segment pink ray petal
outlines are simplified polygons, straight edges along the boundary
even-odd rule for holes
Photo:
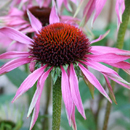
[[[69,123],[71,119],[71,117],[73,106],[73,102],[71,94],[71,92],[69,84],[69,80],[67,74],[62,66],[61,67],[62,75],[61,79],[62,77],[61,82],[61,84],[62,94],[64,102],[67,112],[68,117],[69,119]]]
[[[0,59],[8,59],[20,57],[27,57],[31,55],[27,52],[15,51],[9,51],[11,52],[6,52],[0,55]]]
[[[93,22],[94,24],[94,22],[101,12],[107,0],[96,0],[95,8],[95,12]]]
[[[73,103],[73,108],[71,117],[72,125],[73,129],[76,130],[77,130],[77,128],[75,118],[75,105]]]
[[[57,0],[56,3],[57,1],[58,10],[60,10],[62,5],[64,1],[65,0]]]
[[[109,53],[108,54],[94,55],[87,55],[86,57],[94,61],[108,63],[108,64],[111,63],[115,63],[120,62],[126,60],[130,58],[130,56],[120,55]]]
[[[89,82],[95,86],[99,91],[101,93],[111,102],[112,102],[108,95],[107,94],[104,89],[99,82],[95,76],[90,72],[82,65],[79,63],[79,66],[81,70],[86,77],[89,81]]]
[[[30,62],[32,60],[29,58],[17,58],[19,59],[15,59],[11,61],[10,61],[3,65],[0,69],[0,74],[6,73],[24,64],[26,64]]]
[[[49,7],[49,6],[51,2],[51,0],[44,0],[43,3],[44,8],[45,7]],[[41,1],[42,1],[43,0],[41,0]]]
[[[89,60],[86,62],[82,62],[82,61],[80,62],[88,66],[92,67],[92,68],[104,73],[108,73],[117,74],[117,72],[116,72],[110,68],[106,67],[106,66],[94,61]]]
[[[117,19],[118,23],[118,29],[120,25],[120,24],[122,21],[122,15],[125,9],[125,0],[116,0],[116,7],[115,8],[117,15],[118,21]]]
[[[86,23],[88,21],[92,13],[95,9],[95,2],[97,1],[93,0],[89,0],[87,4],[84,9],[83,14],[85,17],[86,15]]]
[[[4,28],[0,28],[0,33],[4,34],[5,35],[13,40],[17,41],[21,43],[28,44],[26,45],[30,44],[31,45],[33,41],[33,40],[28,37],[24,34],[12,28],[8,27],[2,27]]]
[[[40,100],[42,92],[42,91],[44,84],[45,81],[53,67],[50,68],[50,69],[43,74],[40,78],[38,84],[39,82],[38,87],[42,88],[39,90],[39,95],[37,99],[37,102],[35,99],[36,103],[33,103],[35,106],[33,114],[30,126],[30,130],[32,129],[38,117],[40,106]],[[35,104],[36,104],[37,105],[35,105]],[[33,106],[32,105],[32,107],[33,107]],[[31,108],[31,107],[30,106],[30,108]]]
[[[35,70],[35,66],[36,62],[34,58],[32,58],[31,63],[30,61],[29,68],[30,72],[33,72]]]
[[[97,46],[91,46],[91,52],[95,54],[101,54],[112,53],[122,55],[130,55],[130,51],[122,50],[117,48],[111,47]]]
[[[49,19],[49,23],[51,24],[60,22],[60,21],[55,5],[56,7],[55,2],[54,0],[53,1],[53,7],[52,7]]]
[[[110,31],[109,29],[105,34],[99,36],[99,38],[94,40],[89,43],[92,44],[96,42],[100,41],[106,37]]]
[[[24,93],[34,85],[34,84],[37,80],[42,74],[44,71],[44,69],[48,66],[46,65],[36,70],[27,77],[23,82],[17,91],[15,96],[13,100],[11,101],[13,102]]]
[[[108,74],[107,75],[108,77],[119,84],[129,89],[130,89],[130,83],[129,83],[118,75]]]
[[[9,12],[8,16],[23,16],[24,14],[24,12],[14,7],[10,9]]]
[[[46,72],[42,74],[38,81],[37,86],[37,88],[34,95],[30,105],[29,110],[27,116],[28,117],[29,117],[31,113],[37,102],[37,101],[41,96],[44,85],[45,81],[47,78],[49,74],[52,69],[51,67],[50,69],[46,71]]]
[[[130,63],[123,61],[116,63],[107,63],[110,65],[117,68],[126,69],[130,69]]]
[[[86,117],[84,111],[82,102],[79,90],[78,83],[78,79],[76,74],[74,70],[73,64],[71,64],[70,67],[70,74],[69,79],[71,91],[72,98],[74,103],[76,106],[78,110],[85,119],[86,119]]]
[[[108,77],[105,75],[103,75],[106,81],[109,91],[111,97],[113,101],[117,104],[113,91],[113,90],[109,81]]]
[[[120,77],[117,72],[107,67],[106,67],[103,65],[102,64],[91,61],[92,62],[86,61],[88,62],[82,62],[83,64],[88,65],[96,70],[101,72],[102,74],[103,72],[103,76],[105,74],[106,75],[113,80],[114,78],[114,81],[118,82],[117,81],[119,82],[117,83],[122,82],[122,86],[124,86],[128,88],[130,88],[129,84],[130,86],[130,83],[129,83]]]
[[[70,5],[68,1],[69,0],[65,0],[63,1],[65,6],[67,10],[71,12],[72,10]]]
[[[36,0],[36,1],[41,9],[42,5],[43,7],[43,0]]]
[[[30,130],[32,129],[38,117],[39,112],[40,108],[40,98],[38,98],[36,105],[34,109],[31,121],[30,126]]]
[[[27,9],[27,13],[32,27],[38,34],[39,32],[40,30],[41,32],[42,27],[42,23],[28,10]]]

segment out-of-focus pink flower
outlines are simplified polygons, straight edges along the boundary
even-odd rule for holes
[[[27,10],[28,10],[37,18],[41,21],[42,26],[47,26],[45,25],[51,24],[51,20],[53,22],[59,18],[60,17],[59,21],[62,22],[77,24],[75,23],[79,21],[79,20],[75,18],[74,20],[72,17],[62,16],[60,16],[57,11],[56,8],[55,2],[53,0],[52,8],[48,7],[44,7],[50,4],[51,0],[49,1],[37,0],[37,4],[38,2],[39,6],[33,6],[32,1],[20,1],[21,0],[17,1],[12,1],[16,3],[23,2],[23,3],[28,2],[28,5],[27,7],[22,9],[23,10],[16,9],[18,8],[12,7],[9,11],[9,13],[5,16],[1,16],[0,19],[1,21],[0,26],[5,27],[12,27],[20,31],[21,31],[26,34],[31,34],[29,33],[35,32],[34,27],[33,29],[29,21],[29,19],[27,14]],[[10,42],[11,44],[11,39],[0,38],[0,44],[2,44],[2,47],[6,48],[6,50],[10,50],[15,49],[25,50],[26,47],[27,46],[17,42],[15,42],[11,47]],[[0,34],[0,37],[2,37],[2,34]],[[40,6],[43,5],[42,7]],[[50,14],[51,12],[51,16]],[[29,3],[30,2],[30,5]]]
[[[88,21],[92,13],[94,12],[94,17],[92,21],[92,25],[96,19],[101,12],[107,0],[89,0],[87,4],[84,9],[84,12],[83,13],[86,18],[86,23]],[[123,0],[116,0],[116,6],[115,7],[117,15],[118,23],[118,28],[119,26],[122,21],[122,15],[125,9],[125,1]]]
[[[4,53],[0,55],[0,59],[7,59],[16,58],[3,65],[0,69],[0,74],[6,73],[24,64],[30,63],[30,67],[32,72],[23,82],[17,91],[15,96],[13,102],[24,93],[34,85],[38,79],[37,86],[36,90],[29,108],[28,117],[34,108],[30,129],[31,130],[37,119],[39,113],[40,105],[40,100],[45,81],[49,74],[54,68],[59,67],[61,70],[61,87],[63,99],[66,109],[68,117],[69,122],[70,126],[72,122],[74,130],[76,130],[75,113],[75,105],[82,116],[86,119],[82,103],[78,86],[78,80],[77,75],[75,69],[76,66],[79,67],[85,78],[88,81],[99,90],[100,93],[103,94],[111,103],[111,100],[104,89],[101,85],[97,78],[91,73],[88,67],[90,67],[100,72],[104,77],[112,94],[114,95],[109,80],[110,79],[127,88],[130,89],[130,84],[119,76],[117,72],[100,63],[101,62],[108,64],[115,67],[127,70],[130,69],[130,63],[124,61],[130,58],[130,51],[127,51],[109,47],[97,46],[91,46],[91,44],[100,40],[105,36],[101,35],[98,39],[91,42],[86,37],[80,29],[70,24],[63,23],[59,22],[59,18],[53,23],[49,25],[42,28],[40,21],[28,11],[29,18],[31,22],[32,27],[37,32],[33,39],[30,38],[24,34],[14,29],[7,27],[0,28],[0,32],[10,38],[21,43],[29,46],[29,51],[22,52],[20,51],[12,51]],[[42,66],[34,71],[34,67],[37,62]],[[67,65],[67,70],[63,67]]]

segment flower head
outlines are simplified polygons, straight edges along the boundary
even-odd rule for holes
[[[34,42],[31,49],[30,48],[30,52],[35,59],[40,62],[44,64],[48,64],[50,66],[59,66],[67,64],[75,63],[79,60],[84,58],[85,54],[89,53],[89,45],[90,45],[89,41],[86,37],[81,30],[71,25],[62,23],[53,23],[55,24],[51,24],[43,28],[42,28],[41,32],[39,32],[34,39]]]
[[[24,34],[14,29],[7,27],[1,28],[0,31],[3,34],[14,40],[21,42],[21,43],[29,45],[29,52],[20,52],[16,51],[8,52],[0,55],[0,59],[5,59],[16,58],[0,67],[0,74],[6,73],[24,64],[30,63],[30,67],[32,72],[23,82],[17,91],[15,96],[13,102],[24,93],[34,85],[38,79],[37,86],[36,90],[29,108],[28,117],[34,108],[30,130],[36,122],[38,116],[40,105],[40,100],[45,81],[52,69],[60,68],[61,72],[61,87],[63,99],[67,112],[69,123],[73,125],[74,129],[76,130],[75,115],[75,106],[76,106],[81,115],[85,118],[85,116],[78,86],[78,77],[75,70],[75,67],[78,67],[87,81],[98,89],[101,94],[103,94],[111,103],[111,100],[104,89],[101,85],[97,78],[90,72],[88,66],[102,73],[110,90],[112,90],[111,86],[109,82],[109,79],[113,80],[118,83],[127,88],[130,89],[130,84],[119,76],[118,73],[111,69],[100,63],[101,62],[120,68],[127,70],[130,68],[130,64],[124,61],[130,58],[130,52],[121,50],[115,48],[99,46],[91,46],[91,44],[100,40],[105,36],[100,36],[97,40],[90,42],[81,29],[78,28],[70,24],[62,23],[59,22],[59,19],[54,23],[42,28],[42,26],[38,20],[28,11],[28,13],[32,26],[37,33],[32,40]],[[38,63],[40,67],[35,70],[35,64]],[[111,91],[112,95],[114,93]]]

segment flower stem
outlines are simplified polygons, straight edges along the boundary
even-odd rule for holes
[[[116,47],[120,49],[122,49],[124,44],[124,39],[126,31],[128,24],[130,13],[130,0],[125,0],[125,10],[122,17],[122,22],[119,29],[117,38],[117,42]],[[103,128],[103,130],[107,130],[108,122],[111,109],[112,104],[111,104],[108,100],[107,105],[105,116]],[[111,84],[112,86],[114,92],[115,84],[116,84],[113,80]],[[116,68],[113,69],[117,72],[118,72],[118,69]]]
[[[56,82],[53,86],[53,115],[52,126],[52,130],[59,130],[60,128],[61,113],[61,101],[62,97],[61,90],[61,78],[58,78]]]
[[[124,48],[123,47],[124,39],[125,35],[129,20],[130,14],[130,0],[125,0],[125,10],[122,17],[122,23],[121,24],[118,32],[117,43],[116,47],[120,49]]]

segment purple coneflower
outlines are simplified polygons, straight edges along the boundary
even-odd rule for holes
[[[41,0],[37,0],[37,3],[40,5],[38,6],[32,4],[32,0],[31,0],[27,3],[27,7],[24,7],[20,10],[14,7],[10,8],[10,9],[7,15],[3,16],[0,16],[0,21],[1,19],[0,26],[3,27],[11,27],[16,29],[26,34],[31,37],[32,35],[35,31],[34,27],[33,29],[29,21],[29,18],[27,14],[27,10],[28,10],[41,22],[42,26],[45,26],[52,23],[49,22],[49,18],[50,20],[54,14],[55,15],[56,14],[52,13],[56,11],[55,4],[54,0],[50,9],[49,5],[51,2],[51,0],[47,1],[48,0],[43,1]],[[0,45],[1,43],[3,48],[6,48],[7,51],[14,50],[19,50],[17,51],[26,50],[28,46],[21,44],[21,42],[16,42],[15,40],[14,44],[11,39],[9,38],[5,38],[5,36],[1,33],[0,32],[0,37],[4,37],[0,39]],[[75,18],[75,19],[70,16],[59,15],[61,23],[62,22],[68,22],[74,24],[77,22],[75,21],[79,21],[79,20]],[[20,4],[23,3],[23,4],[28,1],[26,0],[18,0],[11,2],[14,3]],[[55,19],[55,17],[53,17],[53,22]],[[10,46],[11,42],[13,43],[12,46],[11,44]]]
[[[122,79],[118,74],[118,73],[111,69],[100,63],[101,62],[108,64],[115,67],[125,69],[126,72],[130,68],[130,64],[124,61],[130,58],[130,52],[128,51],[118,49],[109,47],[97,46],[91,46],[91,44],[100,40],[104,37],[100,36],[97,40],[90,42],[86,35],[82,31],[82,30],[70,24],[64,23],[60,23],[59,19],[53,23],[49,25],[42,28],[42,26],[38,19],[35,18],[32,14],[28,12],[31,23],[33,27],[37,33],[32,40],[24,34],[14,29],[7,27],[0,28],[0,32],[5,35],[12,39],[21,43],[29,45],[29,51],[27,52],[14,51],[5,53],[0,55],[0,59],[5,59],[16,58],[10,61],[3,65],[0,69],[0,74],[6,73],[20,66],[25,64],[30,63],[30,69],[32,72],[23,82],[17,91],[15,96],[13,102],[24,93],[34,85],[37,80],[38,80],[37,84],[37,88],[32,100],[31,104],[29,108],[28,117],[34,108],[30,129],[31,130],[37,119],[39,112],[40,104],[40,100],[45,81],[51,71],[59,67],[61,71],[61,87],[63,99],[66,109],[68,117],[69,123],[73,125],[74,129],[76,130],[75,115],[75,105],[77,109],[84,118],[86,118],[83,107],[78,86],[78,77],[75,70],[75,66],[79,68],[83,74],[85,80],[97,88],[101,94],[103,94],[111,103],[111,100],[104,89],[101,85],[97,78],[90,72],[88,66],[102,73],[105,79],[109,89],[112,90],[109,80],[110,79],[127,88],[130,89],[130,83]],[[40,66],[40,68],[34,69],[37,62]]]

